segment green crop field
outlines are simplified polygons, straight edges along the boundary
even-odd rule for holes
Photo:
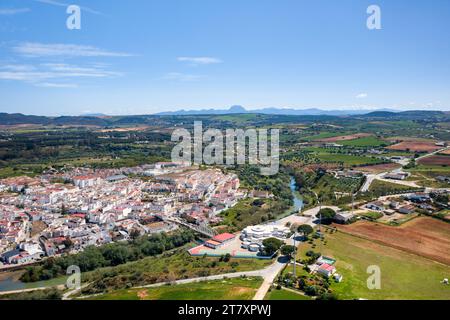
[[[92,297],[87,299],[98,300],[251,300],[262,283],[262,278],[239,278],[222,280],[208,281],[176,285],[166,285],[154,288],[140,288],[119,290],[110,292],[106,294]]]
[[[341,144],[345,146],[358,147],[377,147],[384,146],[388,145],[388,143],[373,136],[368,136],[370,137],[365,137],[352,140],[337,142]]]
[[[299,248],[298,258],[304,259],[307,250],[322,251],[323,255],[331,257],[337,260],[336,265],[338,273],[343,275],[343,282],[339,283],[332,282],[331,288],[337,295],[339,299],[355,299],[359,298],[372,299],[450,299],[450,288],[440,282],[450,276],[450,266],[445,265],[422,257],[356,237],[339,232],[331,234],[327,231],[325,235],[325,242],[320,245],[320,240],[315,240],[315,247],[308,243],[302,243]],[[368,267],[374,265],[379,266],[381,271],[381,290],[368,290],[367,285],[367,280],[370,275],[366,272]]]
[[[380,159],[368,157],[343,154],[336,154],[324,153],[322,154],[318,154],[317,157],[320,161],[331,163],[342,163],[346,166],[355,166],[364,165],[377,164],[381,162]]]

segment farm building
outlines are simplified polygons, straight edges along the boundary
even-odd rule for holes
[[[334,218],[334,219],[337,223],[341,223],[344,224],[350,221],[355,216],[353,213],[349,212],[338,212]]]
[[[375,201],[367,204],[366,207],[367,208],[371,210],[378,211],[384,211],[385,209],[385,207],[383,203],[379,201]]]
[[[397,210],[401,213],[404,214],[410,214],[414,212],[415,211],[415,207],[411,205],[406,205],[401,207]]]
[[[204,243],[205,246],[214,249],[216,249],[220,247],[226,243],[232,241],[234,238],[235,240],[236,235],[228,233],[224,233],[216,236],[209,240]]]
[[[317,272],[322,275],[326,277],[329,277],[336,273],[336,268],[333,266],[326,263],[324,263],[318,268]]]

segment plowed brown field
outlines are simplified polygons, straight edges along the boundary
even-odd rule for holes
[[[349,225],[334,225],[341,231],[370,240],[408,252],[416,254],[445,264],[450,265],[450,224],[431,218],[425,217],[421,217],[406,223],[399,227],[395,227],[366,221],[362,221]]]

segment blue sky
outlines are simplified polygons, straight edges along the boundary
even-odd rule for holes
[[[127,114],[145,114],[179,109],[223,108],[238,104],[250,109],[272,107],[339,109],[382,108],[450,110],[450,0],[388,0],[309,0],[113,0],[0,0],[0,112],[53,115],[74,115],[86,113]],[[382,30],[370,30],[366,28],[367,8],[371,3],[381,7]],[[82,6],[81,30],[67,30],[66,25],[68,4]]]

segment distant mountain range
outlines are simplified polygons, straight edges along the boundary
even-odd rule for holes
[[[60,126],[64,125],[97,126],[150,125],[167,123],[167,121],[175,123],[182,121],[184,117],[190,117],[195,119],[195,116],[207,117],[209,115],[221,116],[222,115],[259,114],[268,119],[272,117],[278,121],[326,121],[336,119],[344,119],[348,118],[370,120],[368,119],[383,120],[400,119],[413,120],[450,121],[450,112],[417,110],[397,112],[386,109],[369,112],[362,110],[358,111],[352,110],[341,110],[329,111],[317,109],[307,109],[303,110],[270,108],[248,111],[242,107],[238,106],[234,106],[227,110],[218,110],[212,109],[208,110],[190,111],[166,112],[153,115],[108,116],[103,114],[97,114],[77,116],[69,116],[51,117],[31,115],[0,113],[0,125],[20,125],[24,124],[47,125],[55,125]]]
[[[318,115],[341,116],[356,115],[367,114],[371,110],[350,110],[352,109],[344,110],[324,110],[316,108],[303,109],[283,108],[277,108],[275,107],[251,110],[248,110],[241,106],[233,106],[228,109],[214,109],[192,110],[183,110],[168,112],[163,112],[155,114],[157,115],[212,115],[235,114],[249,114],[247,113],[256,114],[279,115],[312,115],[316,116]],[[375,111],[380,111],[395,112],[395,110],[389,109],[381,109]]]

